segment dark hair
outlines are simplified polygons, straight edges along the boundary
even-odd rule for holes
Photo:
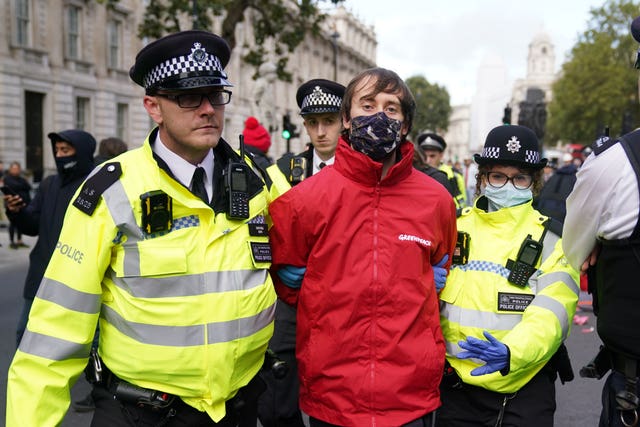
[[[114,137],[110,137],[104,139],[100,141],[99,145],[98,154],[106,158],[112,158],[122,153],[127,151],[128,147],[126,143],[122,140],[118,138]]]
[[[403,124],[407,125],[407,136],[411,130],[413,119],[415,113],[416,105],[414,98],[410,90],[403,80],[393,71],[383,68],[378,67],[365,70],[356,75],[349,83],[346,88],[342,103],[340,115],[342,119],[351,120],[350,113],[352,99],[356,89],[363,80],[370,79],[374,79],[375,83],[369,96],[373,97],[382,92],[395,94],[399,92],[398,96],[404,118]],[[348,129],[343,129],[342,134],[345,139],[348,139]],[[403,141],[407,138],[405,134]]]
[[[543,169],[534,170],[536,169],[516,167],[520,170],[531,175],[533,179],[531,189],[534,196],[538,195],[544,183],[542,179]],[[482,178],[486,173],[490,171],[493,166],[500,163],[493,163],[491,164],[479,165],[478,169],[478,173],[476,175],[476,182],[475,197],[478,197],[481,193],[481,188]]]

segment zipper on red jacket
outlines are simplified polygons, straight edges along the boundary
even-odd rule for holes
[[[381,187],[379,182],[375,188],[373,208],[373,250],[372,254],[373,258],[372,262],[373,270],[372,275],[374,302],[373,304],[374,314],[371,324],[370,339],[370,399],[371,427],[375,427],[377,424],[374,405],[374,399],[376,394],[374,388],[376,378],[375,371],[376,371],[375,340],[377,329],[377,313],[378,285],[379,271],[378,267],[379,257],[379,207]]]

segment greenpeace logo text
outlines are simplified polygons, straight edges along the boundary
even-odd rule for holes
[[[430,240],[423,239],[416,236],[404,234],[400,234],[398,237],[399,240],[404,241],[409,241],[416,242],[424,246],[429,247],[432,245]]]

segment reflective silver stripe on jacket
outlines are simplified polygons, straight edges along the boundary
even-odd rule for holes
[[[207,337],[207,344],[226,342],[251,336],[268,326],[272,321],[275,311],[275,303],[256,315],[241,319],[235,319],[227,321],[211,323],[204,325],[175,326],[150,325],[126,320],[115,311],[106,305],[102,305],[102,316],[109,323],[115,327],[123,334],[143,344],[182,347],[203,345],[205,336]]]
[[[88,357],[91,347],[91,341],[85,344],[77,343],[34,332],[26,329],[19,346],[19,351],[52,360],[61,361],[69,359],[82,359]]]
[[[538,293],[544,289],[548,286],[557,282],[562,282],[574,293],[578,296],[580,291],[579,286],[568,272],[562,271],[557,272],[553,272],[541,275],[537,279],[537,285],[538,283],[537,291]]]
[[[560,324],[562,332],[562,339],[564,340],[567,336],[569,328],[568,318],[568,314],[563,304],[549,296],[545,295],[537,295],[531,303],[530,306],[535,306],[543,308],[548,310],[552,312],[557,318]]]
[[[518,312],[516,313],[505,314],[488,311],[482,311],[464,308],[445,302],[441,310],[441,316],[450,319],[457,319],[451,321],[458,324],[462,327],[472,327],[490,330],[503,330],[507,331],[513,329],[521,320],[522,314]]]
[[[115,224],[122,233],[127,236],[127,242],[122,246],[125,251],[124,263],[123,267],[125,275],[137,276],[140,275],[140,260],[137,242],[144,240],[144,234],[137,225],[131,205],[121,181],[117,181],[103,193],[103,198]]]
[[[268,273],[266,269],[254,270],[247,270],[225,271],[167,277],[157,277],[152,279],[144,277],[129,277],[125,278],[117,277],[112,269],[108,269],[106,274],[114,283],[118,287],[139,298],[157,298],[190,296],[250,289],[263,285],[268,279]]]
[[[71,288],[61,282],[44,277],[41,283],[37,295],[38,298],[51,302],[73,311],[91,314],[96,314],[100,312],[101,295],[82,292]]]

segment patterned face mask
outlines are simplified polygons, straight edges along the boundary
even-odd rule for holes
[[[349,136],[349,140],[353,148],[374,160],[379,161],[383,159],[396,148],[401,139],[401,127],[402,123],[398,120],[389,118],[382,111],[374,115],[353,117],[351,121],[351,127]]]

